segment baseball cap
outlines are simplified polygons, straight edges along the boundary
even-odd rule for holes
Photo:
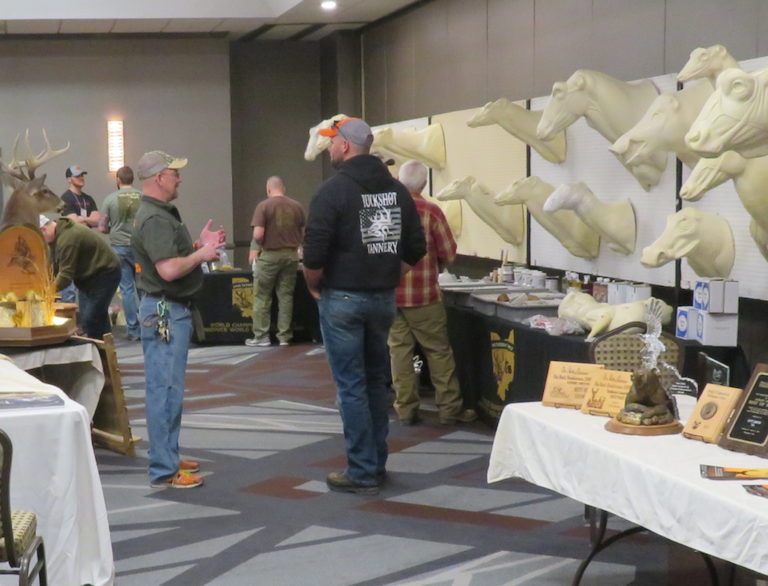
[[[149,178],[166,169],[180,169],[186,166],[188,162],[187,158],[180,158],[174,157],[162,151],[156,150],[145,153],[139,160],[136,166],[136,173],[139,179],[142,180]]]
[[[324,128],[317,131],[321,136],[332,137],[340,135],[347,140],[357,145],[370,147],[373,141],[373,136],[371,128],[364,120],[357,118],[345,118],[334,122],[330,128]]]
[[[41,228],[43,227],[52,221],[51,219],[44,215],[40,214],[39,217],[39,227]]]
[[[73,176],[78,177],[87,174],[87,172],[79,166],[75,165],[67,168],[65,173],[65,177],[68,178]]]

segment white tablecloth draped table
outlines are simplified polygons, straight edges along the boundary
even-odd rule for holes
[[[38,531],[45,543],[49,583],[53,586],[110,585],[114,583],[114,565],[106,507],[91,442],[90,418],[83,406],[67,397],[60,389],[42,383],[10,362],[5,356],[0,355],[0,392],[31,391],[53,392],[63,397],[63,406],[0,409],[0,426],[12,440],[14,453],[11,475],[11,508],[35,512],[38,518]]]
[[[608,418],[586,415],[576,410],[546,407],[537,402],[508,404],[504,409],[495,436],[487,477],[489,482],[518,477],[619,516],[674,541],[763,574],[768,574],[768,499],[748,494],[741,484],[768,484],[768,481],[717,481],[700,478],[699,464],[741,467],[768,468],[768,460],[723,449],[717,446],[687,439],[680,435],[656,436],[633,436],[611,433],[603,428]]]
[[[98,349],[94,343],[84,342],[82,343],[69,343],[47,346],[7,349],[1,350],[9,353],[9,357],[21,370],[28,371],[42,367],[46,369],[44,380],[64,390],[70,398],[84,406],[91,421],[95,412],[105,381],[104,369]]]

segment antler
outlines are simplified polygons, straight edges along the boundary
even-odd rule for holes
[[[29,139],[29,130],[27,129],[25,133],[24,147],[23,159],[19,159],[19,135],[17,135],[14,145],[14,155],[10,167],[20,173],[21,177],[15,174],[14,176],[23,180],[32,180],[35,176],[35,170],[44,163],[65,152],[70,148],[69,141],[65,147],[57,150],[52,149],[44,127],[42,132],[45,143],[45,149],[36,155],[32,151]],[[26,168],[27,176],[23,175]]]

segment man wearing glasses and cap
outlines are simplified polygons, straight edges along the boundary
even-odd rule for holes
[[[134,221],[132,240],[135,258],[141,269],[137,281],[141,299],[139,308],[146,386],[146,416],[149,439],[149,467],[150,485],[154,488],[193,488],[203,485],[203,477],[192,474],[199,471],[199,463],[180,459],[178,442],[181,422],[188,349],[193,327],[191,309],[192,299],[204,284],[201,263],[219,259],[217,248],[226,242],[225,230],[211,231],[212,219],[204,227],[197,242],[193,241],[176,208],[171,202],[178,197],[179,171],[187,165],[187,159],[173,157],[162,151],[151,151],[143,155],[136,166],[136,174],[141,181],[143,194]]]
[[[373,139],[370,127],[361,119],[345,118],[318,132],[330,138],[329,155],[337,174],[322,185],[311,202],[304,243],[304,272],[309,291],[318,301],[322,335],[335,383],[346,443],[347,466],[344,471],[330,473],[325,481],[331,490],[361,494],[376,494],[386,479],[389,363],[387,337],[396,312],[395,290],[401,278],[426,252],[425,238],[415,205],[407,189],[392,177],[384,163],[369,152]]]

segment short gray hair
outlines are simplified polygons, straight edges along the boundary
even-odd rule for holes
[[[425,165],[418,161],[412,159],[404,163],[399,169],[398,178],[406,187],[409,191],[413,192],[420,193],[427,183],[428,169]]]

